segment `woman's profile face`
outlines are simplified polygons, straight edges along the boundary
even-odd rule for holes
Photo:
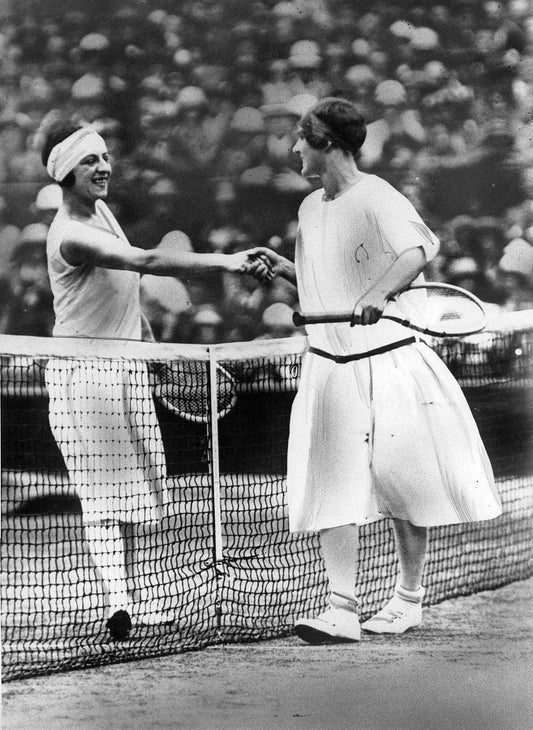
[[[324,168],[324,152],[311,147],[303,135],[300,132],[298,138],[293,148],[293,152],[299,156],[302,164],[301,175],[304,177],[316,177],[321,175]]]

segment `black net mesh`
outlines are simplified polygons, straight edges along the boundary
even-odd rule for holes
[[[2,410],[2,597],[3,673],[6,680],[75,668],[179,652],[216,643],[264,639],[289,633],[296,617],[323,609],[328,599],[317,536],[289,534],[285,498],[286,450],[291,406],[298,383],[304,340],[299,338],[203,348],[143,345],[70,343],[5,336],[1,338]],[[518,324],[462,340],[433,343],[463,387],[489,452],[504,505],[503,515],[493,521],[433,529],[425,579],[428,603],[501,585],[531,575],[531,519],[533,511],[533,317],[521,317]],[[389,522],[384,520],[362,528],[362,555],[358,582],[363,619],[375,611],[393,591],[397,568]],[[199,378],[207,411],[200,421],[169,409],[154,393],[160,368],[176,361],[186,382]],[[126,641],[112,641],[106,628],[106,615],[121,597],[131,602],[133,627]],[[222,372],[234,391],[221,419],[213,416],[221,400],[211,397],[209,383]],[[125,558],[126,574],[115,568]]]

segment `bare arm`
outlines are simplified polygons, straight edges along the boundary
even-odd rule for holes
[[[117,246],[117,239],[115,235],[89,226],[81,225],[67,238],[61,243],[61,254],[70,265],[90,264],[104,268],[136,271],[140,273],[167,276],[178,276],[188,273],[206,273],[220,271],[246,273],[253,256],[245,251],[229,255],[212,253],[201,254],[185,251],[172,251],[156,249],[146,250],[130,246]],[[250,272],[259,278],[271,278],[264,261],[262,270]]]
[[[352,317],[352,324],[373,324],[378,321],[388,300],[411,284],[414,279],[421,273],[426,264],[426,256],[422,247],[416,247],[403,252],[386,272],[382,278],[377,282],[356,302]]]

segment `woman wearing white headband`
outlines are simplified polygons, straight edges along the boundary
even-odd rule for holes
[[[134,524],[157,524],[165,502],[165,455],[144,366],[126,367],[107,361],[96,367],[89,362],[49,363],[47,378],[50,401],[50,424],[82,504],[86,539],[109,596],[108,631],[116,641],[127,637],[131,629],[131,612],[143,623],[154,624],[172,621],[174,616],[160,611],[160,604],[145,597],[143,610],[134,604],[125,561]],[[272,275],[268,266],[254,259],[254,251],[225,255],[163,250],[145,250],[131,246],[105,201],[112,167],[104,139],[89,127],[80,128],[70,125],[50,131],[43,146],[42,159],[49,174],[63,189],[63,202],[50,227],[47,243],[48,268],[54,300],[55,322],[54,335],[94,338],[152,339],[149,325],[141,311],[139,299],[139,273],[168,276],[217,271],[252,272],[256,278],[269,279]],[[135,410],[143,412],[142,425],[135,421]]]

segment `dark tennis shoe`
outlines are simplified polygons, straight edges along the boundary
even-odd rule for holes
[[[120,609],[114,612],[109,618],[106,623],[106,627],[111,637],[115,641],[122,641],[128,638],[132,628],[132,624],[130,614],[125,610]]]

